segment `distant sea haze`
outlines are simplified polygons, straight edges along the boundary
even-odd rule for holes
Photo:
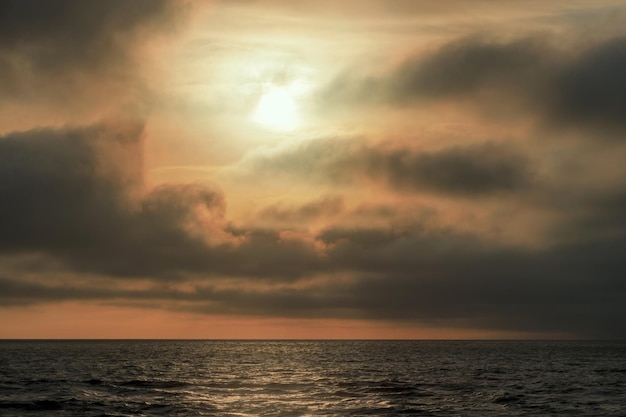
[[[535,341],[122,341],[0,341],[0,416],[9,416],[393,416],[626,416],[626,342]]]

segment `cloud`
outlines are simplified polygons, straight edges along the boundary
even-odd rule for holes
[[[609,36],[588,45],[573,45],[554,35],[539,34],[514,39],[482,35],[464,37],[447,43],[430,53],[412,56],[383,76],[372,76],[356,73],[342,75],[320,93],[320,105],[378,105],[411,106],[417,103],[463,100],[481,111],[489,113],[512,109],[517,119],[533,115],[549,125],[560,128],[581,127],[595,129],[623,130],[626,105],[624,92],[626,88],[621,74],[626,70],[626,38]]]
[[[331,181],[338,184],[349,184],[354,182],[358,169],[358,165],[362,164],[363,156],[368,150],[359,140],[343,139],[323,138],[321,139],[309,140],[294,144],[290,144],[268,152],[264,151],[250,155],[242,161],[243,168],[248,170],[256,176],[261,175],[273,176],[277,174],[293,174],[314,181]]]
[[[331,196],[313,201],[300,206],[287,206],[283,204],[272,205],[264,208],[259,212],[259,218],[282,222],[296,222],[300,223],[312,221],[318,219],[336,215],[342,212],[344,208],[344,202],[342,198],[334,196]]]
[[[135,303],[208,313],[341,318],[364,318],[376,320],[454,326],[460,322],[471,327],[527,331],[565,332],[586,337],[623,336],[624,302],[626,266],[621,258],[626,243],[623,233],[598,236],[591,233],[574,233],[586,229],[585,223],[570,222],[574,237],[534,248],[511,245],[427,222],[392,226],[330,226],[311,235],[283,230],[238,228],[226,220],[225,198],[217,191],[197,185],[169,185],[147,190],[141,180],[142,127],[140,123],[114,123],[19,132],[0,137],[0,230],[0,250],[4,256],[32,254],[54,258],[68,274],[77,274],[75,282],[47,278],[15,269],[0,280],[3,306],[66,300],[85,300]],[[624,199],[615,197],[611,216],[606,216],[606,207],[590,200],[582,219],[603,219],[609,223],[602,227],[623,230],[618,214]],[[338,200],[321,200],[289,212],[304,219],[337,210]],[[458,159],[458,148],[426,154],[445,166]],[[467,148],[470,160],[484,160],[495,148],[490,144]],[[142,289],[125,286],[119,277],[147,279],[151,286]],[[361,160],[366,165],[372,149],[360,146]],[[169,283],[187,283],[183,289]]]
[[[320,181],[328,181],[338,184],[352,184],[365,181],[373,182],[400,192],[427,192],[453,196],[468,196],[477,197],[497,194],[522,192],[533,184],[535,175],[530,159],[513,146],[505,143],[488,142],[463,146],[459,145],[432,151],[421,151],[407,148],[389,149],[358,144],[358,140],[348,140],[318,139],[271,154],[263,154],[247,162],[255,173],[264,172],[274,175],[284,173],[301,175],[305,178]]]
[[[54,98],[56,104],[79,96],[83,101],[90,96],[81,92],[87,85],[106,84],[110,90],[117,82],[126,84],[132,79],[136,62],[135,47],[139,40],[172,27],[184,4],[168,0],[140,0],[129,2],[118,0],[65,0],[50,2],[39,0],[3,1],[0,5],[0,94],[4,100],[40,100],[44,98]]]
[[[538,249],[489,244],[483,240],[442,230],[328,229],[318,236],[330,249],[312,265],[297,263],[316,277],[315,269],[325,266],[322,270],[329,279],[298,286],[256,286],[242,285],[221,287],[199,282],[189,290],[161,287],[143,290],[60,285],[24,283],[8,279],[0,280],[2,303],[39,302],[65,300],[123,300],[140,303],[149,300],[162,307],[209,313],[302,317],[353,318],[450,326],[460,325],[488,329],[572,334],[581,337],[624,337],[624,322],[626,285],[623,277],[626,272],[622,257],[626,242],[623,238],[594,242],[581,242]],[[269,244],[266,251],[251,259],[241,253],[240,262],[257,262],[271,252],[289,251],[287,245],[281,248]]]
[[[168,184],[147,190],[142,180],[143,128],[141,124],[116,122],[80,127],[39,129],[0,136],[0,197],[4,203],[0,206],[0,251],[6,254],[43,253],[60,260],[71,270],[123,277],[151,277],[155,279],[176,279],[195,273],[206,277],[225,276],[244,276],[291,280],[307,275],[310,266],[314,271],[320,268],[316,252],[311,244],[301,237],[270,230],[236,228],[225,219],[225,199],[220,192],[199,184]]]
[[[167,185],[145,192],[142,181],[142,125],[135,123],[109,125],[102,124],[85,127],[57,129],[41,129],[9,134],[0,138],[0,195],[4,203],[0,208],[0,249],[4,252],[37,252],[52,253],[77,268],[115,274],[171,274],[178,268],[193,268],[207,247],[204,239],[191,232],[198,227],[194,222],[202,217],[202,222],[220,222],[224,211],[222,195],[214,191],[191,185]]]
[[[552,102],[553,113],[560,123],[575,125],[589,125],[602,128],[618,128],[622,130],[626,125],[624,117],[626,113],[626,82],[623,76],[626,70],[626,38],[622,37],[608,40],[587,50],[560,73],[555,85],[554,98],[547,101]]]
[[[430,320],[448,322],[460,319],[484,328],[505,328],[526,331],[562,331],[592,337],[623,336],[623,321],[615,319],[623,316],[624,283],[622,279],[624,267],[617,254],[624,245],[623,239],[598,244],[582,243],[537,251],[502,247],[483,251],[447,251],[439,262],[433,262],[427,271],[416,269],[412,274],[389,276],[385,278],[360,281],[355,292],[360,294],[363,311],[374,315],[385,316],[390,320]],[[607,265],[600,272],[592,265]]]
[[[529,186],[533,180],[528,159],[510,147],[502,144],[485,143],[477,145],[450,147],[439,151],[418,153],[402,150],[385,153],[371,151],[368,156],[366,171],[371,178],[384,178],[387,183],[400,190],[416,191],[425,190],[455,195],[481,196],[501,192],[517,192]]]
[[[23,132],[12,133],[0,138],[0,193],[4,202],[0,208],[3,233],[0,238],[2,247],[6,249],[17,249],[50,244],[63,246],[87,244],[91,233],[108,236],[111,232],[106,225],[108,221],[118,219],[129,196],[123,195],[139,184],[135,165],[113,163],[115,158],[107,158],[106,153],[113,157],[116,153],[139,163],[142,126],[132,123],[112,130],[105,126],[70,129],[40,129]]]
[[[573,190],[548,188],[545,193],[550,195],[541,195],[538,204],[542,204],[551,209],[561,213],[561,221],[550,228],[550,238],[563,242],[592,241],[603,241],[626,237],[626,230],[623,226],[623,214],[626,209],[626,195],[624,183],[601,189],[590,189],[584,188]]]
[[[451,42],[424,59],[413,59],[404,63],[391,74],[386,99],[396,103],[403,103],[422,98],[437,98],[476,94],[482,89],[493,88],[512,90],[522,90],[542,80],[537,76],[551,69],[552,54],[550,50],[540,39],[528,38],[507,42],[485,39],[478,37],[470,37]]]
[[[470,3],[457,0],[445,0],[434,3],[427,0],[350,0],[339,2],[329,0],[321,0],[313,2],[294,2],[286,0],[221,0],[222,5],[240,7],[254,7],[265,10],[296,12],[300,15],[327,17],[347,17],[351,19],[377,19],[384,20],[390,18],[400,19],[405,18],[430,23],[439,23],[441,18],[445,18],[454,22],[473,22],[475,13],[480,14],[482,18],[479,23],[483,26],[492,21],[500,22],[505,18],[527,18],[560,15],[564,13],[575,13],[581,10],[588,14],[596,8],[619,4],[612,0],[599,1],[594,3],[594,9],[582,2],[574,3],[557,1],[548,3],[531,0],[521,3],[512,3],[493,0],[475,0]]]
[[[499,38],[494,36],[474,35],[453,40],[428,53],[411,56],[382,76],[364,76],[360,74],[347,74],[334,81],[328,89],[323,91],[322,96],[326,101],[346,101],[353,103],[364,101],[373,104],[391,104],[401,106],[411,105],[418,101],[457,99],[464,96],[472,96],[495,90],[503,95],[524,94],[527,89],[540,89],[559,63],[559,56],[546,40],[538,36],[516,39]]]
[[[328,230],[321,238],[336,245],[329,254],[335,272],[344,270],[361,271],[351,282],[338,281],[306,289],[283,289],[257,291],[243,288],[213,291],[208,299],[212,302],[196,306],[200,311],[215,312],[213,303],[236,312],[249,314],[356,318],[451,326],[460,324],[476,328],[538,332],[561,332],[582,337],[624,337],[624,329],[624,301],[626,286],[622,277],[626,270],[619,256],[626,242],[622,239],[596,243],[586,242],[537,250],[493,245],[472,238],[441,232],[418,233],[371,230]],[[594,265],[607,265],[601,271]]]

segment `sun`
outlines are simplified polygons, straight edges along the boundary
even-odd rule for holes
[[[284,87],[272,86],[260,98],[253,115],[253,120],[258,123],[270,129],[282,131],[289,131],[295,129],[299,122],[298,110],[296,101],[290,89]]]

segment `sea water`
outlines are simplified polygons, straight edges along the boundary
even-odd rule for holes
[[[378,416],[626,416],[626,342],[464,341],[0,341],[0,416]]]

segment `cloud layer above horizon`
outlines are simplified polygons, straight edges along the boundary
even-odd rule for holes
[[[528,337],[626,338],[626,164],[626,7],[618,2],[520,3],[444,1],[440,3],[380,0],[356,2],[214,1],[31,1],[1,2],[0,8],[0,318],[39,305],[111,305],[208,316],[364,321],[414,329],[443,328]],[[254,123],[252,115],[262,96],[273,88],[291,92],[300,119],[294,131],[274,131]]]

